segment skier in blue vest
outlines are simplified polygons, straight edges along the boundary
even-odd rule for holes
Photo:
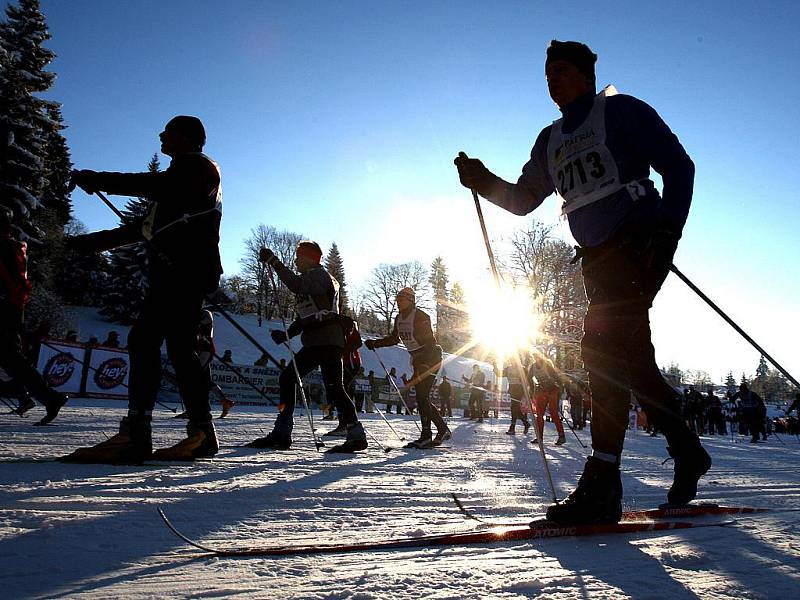
[[[545,75],[550,95],[563,116],[541,131],[516,183],[506,182],[488,170],[481,161],[461,153],[455,160],[461,183],[497,205],[521,216],[529,213],[555,192],[562,198],[562,211],[577,242],[589,305],[584,324],[582,359],[588,372],[593,403],[592,451],[575,490],[565,501],[548,508],[547,518],[558,523],[617,522],[621,517],[622,484],[619,470],[631,389],[639,399],[650,421],[665,434],[674,463],[674,480],[666,498],[670,504],[683,505],[695,498],[698,479],[710,469],[711,459],[681,419],[679,397],[663,379],[656,364],[649,326],[649,309],[667,274],[688,213],[693,189],[694,165],[679,141],[652,107],[634,97],[619,94],[610,86],[597,93],[594,68],[597,57],[584,43],[552,41],[546,52]],[[648,177],[651,166],[663,177],[663,196]]]

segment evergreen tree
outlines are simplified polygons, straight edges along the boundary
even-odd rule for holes
[[[450,290],[446,318],[448,325],[448,330],[446,334],[441,336],[440,343],[446,351],[454,352],[465,346],[468,342],[470,336],[467,321],[467,314],[465,310],[465,295],[462,287],[459,282],[454,282]]]
[[[762,379],[766,378],[769,373],[769,367],[763,354],[760,358],[759,363],[756,370],[756,379]]]
[[[147,250],[145,242],[135,244],[115,249],[109,252],[109,272],[108,282],[103,296],[101,314],[107,319],[127,325],[133,323],[139,314],[148,284],[146,276],[147,268]],[[140,227],[150,207],[150,200],[146,198],[129,199],[123,211],[122,224],[131,227]],[[161,169],[158,157],[155,153],[148,164],[148,172],[157,173]]]
[[[736,381],[731,371],[729,371],[725,379],[725,385],[729,391],[733,392],[737,386]]]
[[[65,304],[69,305],[101,307],[104,294],[108,284],[109,267],[107,253],[79,253],[66,247],[62,253],[57,257],[55,269],[58,276],[55,280],[56,286],[55,290]],[[64,228],[65,235],[72,236],[83,234],[87,232],[86,228],[82,222],[76,219],[71,219]]]
[[[350,310],[346,286],[345,273],[342,259],[336,243],[333,242],[324,263],[326,269],[340,284],[339,294],[340,310],[343,314],[349,314]]]
[[[429,282],[432,288],[435,305],[436,333],[438,337],[446,334],[448,327],[447,309],[448,297],[448,289],[449,278],[446,266],[442,257],[438,255],[433,261],[430,268]]]
[[[47,319],[57,328],[64,316],[60,308],[61,300],[55,291],[59,274],[59,264],[64,254],[62,244],[63,230],[70,217],[70,202],[67,190],[71,166],[67,145],[61,133],[63,128],[60,106],[56,103],[36,96],[51,88],[55,75],[44,70],[56,55],[43,45],[50,37],[38,0],[19,0],[18,6],[8,6],[5,11],[6,19],[0,26],[0,130],[8,131],[13,139],[5,164],[0,165],[0,203],[11,209],[20,238],[29,242],[29,275],[34,286],[31,300],[26,315],[29,325]]]
[[[4,127],[10,131],[14,139],[9,158],[3,168],[0,190],[3,204],[13,211],[15,223],[20,227],[26,237],[40,238],[44,234],[35,227],[34,214],[43,207],[41,198],[45,188],[45,150],[47,133],[53,130],[52,120],[47,116],[47,108],[54,105],[32,95],[49,90],[55,75],[44,70],[55,55],[42,45],[50,37],[38,0],[20,0],[18,7],[9,5],[6,10],[7,21],[0,25],[0,45],[3,49],[0,95],[0,118]]]

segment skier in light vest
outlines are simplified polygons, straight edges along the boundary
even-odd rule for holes
[[[567,524],[619,521],[621,517],[622,485],[619,471],[631,389],[639,399],[650,421],[665,434],[674,463],[674,480],[666,498],[670,504],[683,505],[695,498],[698,480],[709,470],[712,460],[681,419],[678,395],[663,379],[656,364],[649,323],[649,309],[667,274],[688,214],[693,189],[694,165],[679,141],[653,108],[632,96],[617,94],[611,85],[597,94],[595,76],[596,55],[583,43],[552,41],[546,52],[545,75],[550,95],[563,116],[541,131],[516,183],[506,182],[489,171],[481,161],[460,153],[455,160],[461,183],[497,205],[521,216],[529,213],[555,192],[562,200],[562,211],[578,244],[589,307],[584,322],[581,357],[588,372],[593,403],[592,449],[576,489],[565,501],[548,508],[547,519]],[[663,179],[663,197],[648,176],[652,166]]]
[[[422,424],[420,439],[410,443],[408,447],[427,448],[440,445],[451,437],[451,433],[436,407],[430,403],[430,393],[442,361],[442,351],[433,334],[430,318],[425,312],[416,307],[414,289],[407,287],[398,292],[396,298],[399,311],[395,318],[393,330],[388,336],[377,339],[365,340],[364,345],[371,350],[377,348],[395,345],[402,341],[409,353],[413,370],[412,379],[407,383],[416,389],[416,399]],[[437,430],[436,437],[432,436],[431,424],[435,425]]]

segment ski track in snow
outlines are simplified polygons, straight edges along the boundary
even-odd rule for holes
[[[216,420],[222,448],[218,460],[191,464],[132,466],[75,465],[7,461],[54,457],[113,435],[124,410],[123,402],[72,400],[52,427],[32,427],[42,408],[23,419],[8,414],[0,419],[0,466],[0,581],[4,598],[137,598],[226,597],[303,598],[312,600],[542,598],[552,599],[619,598],[651,599],[672,598],[795,598],[800,584],[800,512],[779,512],[737,517],[734,526],[645,534],[533,540],[490,545],[443,547],[296,557],[213,558],[187,546],[165,527],[155,511],[158,505],[187,536],[210,545],[246,546],[346,542],[471,530],[480,525],[463,519],[448,496],[454,491],[480,516],[521,520],[540,514],[550,501],[538,451],[528,436],[506,436],[507,416],[478,425],[459,417],[449,420],[455,436],[449,449],[383,453],[373,442],[368,452],[353,456],[315,453],[305,419],[296,414],[295,451],[266,453],[234,448],[268,431],[275,415],[258,408],[237,406],[227,420]],[[701,483],[699,500],[780,508],[800,508],[800,440],[789,436],[752,446],[745,437],[703,437],[715,465]],[[671,478],[671,462],[663,465],[665,440],[629,431],[623,465],[625,508],[650,508],[663,501]],[[545,435],[550,466],[560,498],[571,490],[582,468],[586,452],[569,432],[566,446],[554,447],[555,431],[549,423]],[[182,438],[184,424],[162,409],[154,421],[154,441],[159,448]],[[365,415],[365,424],[384,445],[401,445],[376,415]],[[392,424],[410,439],[418,433],[410,417],[391,416]],[[588,430],[577,433],[588,444]],[[320,433],[330,424],[317,421]]]

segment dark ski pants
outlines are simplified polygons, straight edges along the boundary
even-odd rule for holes
[[[436,376],[435,372],[431,373],[428,365],[424,364],[413,364],[414,368],[412,379],[409,384],[415,388],[417,406],[420,416],[422,428],[423,432],[431,432],[432,423],[438,431],[445,431],[447,427],[446,423],[437,409],[430,401],[430,392],[435,382]]]
[[[44,379],[25,355],[22,348],[21,336],[23,329],[23,311],[5,301],[0,301],[0,366],[17,384],[25,387],[32,396],[44,403],[48,401],[54,393],[47,385]]]
[[[754,411],[746,413],[747,426],[753,442],[759,440],[759,436],[762,436],[765,440],[767,436],[764,421],[764,415],[759,411]]]
[[[524,387],[520,384],[511,384],[509,387],[509,394],[512,400],[510,404],[511,414],[511,418],[510,429],[514,430],[517,420],[520,420],[528,428],[529,424],[527,416],[522,409],[522,402],[529,402],[524,396]]]
[[[439,397],[439,411],[442,416],[452,417],[452,398],[453,397],[449,396],[445,398]]]
[[[584,419],[583,399],[571,399],[570,402],[570,414],[574,427],[579,429],[583,428],[585,424]]]
[[[485,410],[484,407],[485,391],[474,389],[470,391],[469,402],[469,417],[473,419],[483,419]]]
[[[689,433],[680,415],[680,397],[664,380],[656,363],[649,322],[649,310],[668,273],[668,265],[657,270],[645,265],[639,250],[644,244],[615,240],[596,247],[582,249],[582,269],[589,306],[584,321],[584,335],[582,339],[582,358],[589,377],[592,400],[592,446],[595,451],[620,456],[623,446],[630,401],[630,391],[634,393],[645,411],[648,419],[673,444],[687,438]]]
[[[305,346],[296,353],[293,361],[301,378],[318,367],[321,369],[327,404],[335,406],[340,422],[347,424],[355,423],[358,419],[353,405],[345,391],[343,381],[342,348],[338,346],[328,345],[324,346]],[[292,416],[295,408],[295,390],[297,386],[297,381],[294,367],[291,362],[279,375],[280,403],[283,407],[281,413],[287,417]]]
[[[129,384],[129,417],[148,419],[156,402],[161,380],[161,346],[166,341],[167,354],[175,372],[179,391],[185,405],[189,421],[195,423],[206,423],[211,421],[209,397],[209,376],[207,368],[203,367],[196,351],[199,322],[205,292],[174,285],[159,285],[151,287],[144,301],[142,309],[128,336],[128,343],[130,367]]]

